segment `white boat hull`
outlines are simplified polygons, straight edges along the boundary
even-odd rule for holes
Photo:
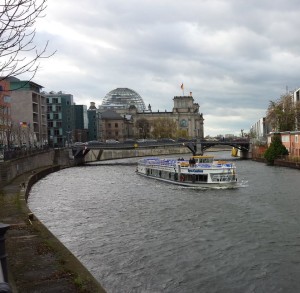
[[[237,180],[235,164],[225,162],[219,163],[212,162],[204,164],[202,163],[198,163],[191,165],[186,161],[181,161],[170,159],[165,160],[156,158],[150,158],[146,159],[143,159],[139,161],[137,169],[137,174],[146,177],[186,187],[207,188],[233,188],[237,186],[238,181]]]

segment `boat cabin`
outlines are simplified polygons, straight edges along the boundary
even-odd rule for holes
[[[213,161],[214,157],[212,156],[193,156],[193,159],[194,157],[196,163],[213,163]]]

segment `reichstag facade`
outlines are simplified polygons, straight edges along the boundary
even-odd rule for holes
[[[112,139],[116,139],[120,141],[130,138],[151,138],[154,123],[160,118],[167,118],[173,121],[179,131],[185,137],[202,139],[204,135],[203,126],[203,114],[199,112],[199,104],[195,103],[192,95],[186,96],[175,96],[173,99],[173,110],[161,112],[159,111],[153,112],[150,103],[147,108],[141,96],[133,90],[128,88],[118,88],[111,91],[103,98],[102,103],[97,110],[98,118],[98,140]],[[142,129],[144,124],[148,125],[147,133]],[[94,110],[95,112],[95,107],[90,107],[89,111]]]

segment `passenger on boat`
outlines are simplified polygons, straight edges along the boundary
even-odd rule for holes
[[[194,158],[190,158],[189,161],[190,166],[194,166],[196,162]]]

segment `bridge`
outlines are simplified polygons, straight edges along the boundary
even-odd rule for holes
[[[242,152],[249,152],[251,145],[250,140],[248,139],[239,139],[241,140],[223,141],[203,141],[198,144],[202,145],[199,147],[202,147],[202,151],[204,151],[211,147],[218,145],[225,145],[230,146],[234,148],[238,149]]]
[[[208,149],[214,146],[230,146],[240,150],[242,155],[242,157],[246,158],[251,146],[250,140],[242,139],[240,140],[236,140],[228,141],[224,140],[220,141],[211,141],[201,140],[195,141],[173,142],[152,142],[130,143],[95,143],[91,144],[87,143],[83,143],[78,145],[72,145],[72,151],[74,158],[84,158],[87,153],[91,150],[119,150],[142,149],[156,148],[169,147],[180,147],[185,146],[191,151],[193,155],[201,154]]]

